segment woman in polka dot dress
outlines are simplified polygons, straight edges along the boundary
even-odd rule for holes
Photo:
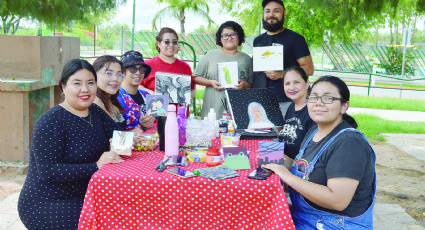
[[[65,64],[59,84],[65,98],[63,102],[44,113],[33,128],[28,174],[19,198],[18,209],[20,218],[28,229],[77,229],[79,218],[88,184],[92,175],[105,164],[121,162],[121,158],[114,153],[108,152],[110,139],[114,129],[122,130],[102,109],[93,103],[96,96],[96,73],[92,66],[86,60],[74,59]]]

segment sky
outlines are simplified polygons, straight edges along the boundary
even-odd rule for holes
[[[152,21],[156,13],[163,8],[167,6],[167,4],[160,4],[155,0],[136,0],[136,12],[135,29],[136,31],[143,30],[152,30]],[[130,29],[132,25],[133,5],[133,0],[127,0],[126,4],[118,8],[117,13],[115,19],[110,22],[112,23],[124,23],[130,26]],[[221,12],[219,4],[215,3],[210,3],[209,5],[210,11],[209,15],[216,24],[220,24],[228,20],[235,20],[229,15],[231,13]],[[195,16],[194,14],[187,12],[186,15],[186,20],[185,27],[186,33],[189,33],[203,25],[206,27],[208,25],[207,21],[198,16]],[[161,19],[161,25],[157,25],[158,28],[166,26],[173,28],[180,34],[180,24],[178,20],[170,17]]]

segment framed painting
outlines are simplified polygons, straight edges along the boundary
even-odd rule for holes
[[[274,88],[255,88],[251,89],[226,89],[226,95],[228,103],[228,107],[238,129],[260,129],[271,128],[283,125],[284,121]]]

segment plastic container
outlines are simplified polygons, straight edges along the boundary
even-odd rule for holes
[[[233,120],[230,120],[228,126],[228,135],[233,136],[235,135],[235,126]]]
[[[179,135],[177,119],[176,114],[176,109],[175,105],[170,104],[169,106],[168,104],[168,110],[167,119],[165,125],[165,155],[170,158],[173,156],[177,156],[179,153]]]
[[[159,140],[159,138],[152,134],[142,134],[138,136],[135,142],[135,150],[138,151],[150,151],[155,150]]]
[[[240,134],[237,134],[231,135],[228,133],[226,134],[222,134],[220,140],[221,138],[221,146],[224,147],[235,147],[239,146],[240,140]]]
[[[177,116],[177,120],[179,132],[179,142],[180,146],[183,146],[186,142],[186,132],[187,118],[185,114],[185,107],[179,107],[178,109]]]
[[[213,146],[211,141],[212,129],[213,128],[210,124],[208,120],[203,120],[189,119],[188,121],[187,119],[186,134],[186,142],[184,146],[187,147],[209,147]],[[215,132],[214,135],[215,137]]]
[[[207,166],[211,167],[213,166],[217,166],[221,164],[221,157],[220,148],[218,147],[209,147],[207,152],[206,155],[206,162]]]

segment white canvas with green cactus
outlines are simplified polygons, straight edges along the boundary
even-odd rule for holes
[[[222,87],[227,88],[232,88],[236,85],[238,84],[238,63],[236,62],[220,62],[222,63],[218,63],[218,78],[220,83]]]

